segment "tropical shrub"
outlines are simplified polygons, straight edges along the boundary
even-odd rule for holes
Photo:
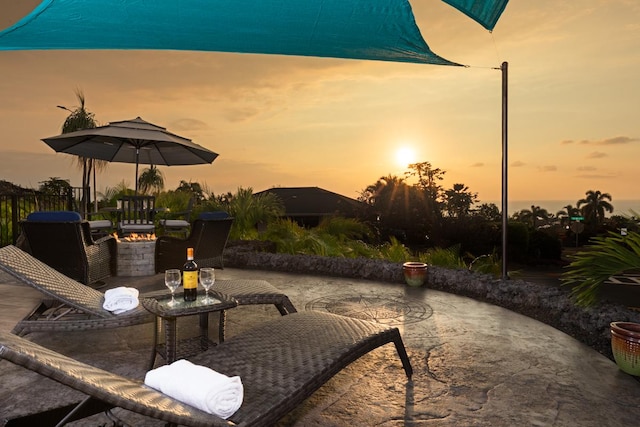
[[[466,265],[463,259],[460,255],[460,245],[456,245],[448,248],[429,248],[426,252],[419,254],[419,260],[428,264],[449,268],[466,268]]]
[[[395,262],[405,262],[412,259],[413,256],[410,250],[405,246],[398,240],[392,236],[389,243],[384,244],[379,247],[379,256],[380,258]]]
[[[475,258],[469,265],[469,270],[485,274],[489,274],[499,278],[502,274],[502,263],[500,258],[498,254],[494,251],[493,253],[486,255],[482,255]]]
[[[592,243],[587,249],[569,257],[573,261],[567,266],[568,270],[561,275],[562,284],[572,286],[572,294],[579,305],[588,306],[594,304],[597,300],[599,292],[603,284],[610,276],[622,274],[631,270],[640,269],[640,233],[632,232],[625,236],[610,232],[608,236],[592,238]]]
[[[157,195],[155,203],[156,207],[168,208],[166,212],[162,212],[158,214],[158,218],[173,218],[172,214],[179,212],[185,212],[187,208],[192,195],[186,192],[169,190],[171,191],[162,192]],[[191,218],[195,217],[195,211],[191,213]]]
[[[556,236],[541,230],[531,230],[529,238],[528,255],[534,259],[555,260],[560,260],[562,252],[562,241]]]

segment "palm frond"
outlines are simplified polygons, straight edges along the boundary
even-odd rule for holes
[[[561,279],[564,285],[573,286],[572,293],[578,304],[586,306],[592,305],[596,302],[602,286],[611,276],[622,274],[630,270],[640,269],[640,233],[632,232],[625,236],[610,232],[608,236],[592,238],[592,243],[587,250],[579,252],[571,257],[572,262],[567,266],[568,270],[562,274]]]

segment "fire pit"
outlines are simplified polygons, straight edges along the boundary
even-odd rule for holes
[[[119,238],[115,236],[117,240],[117,276],[146,276],[155,274],[155,249],[156,239],[155,234],[145,235],[131,234],[130,236]]]

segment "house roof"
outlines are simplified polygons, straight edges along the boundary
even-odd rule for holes
[[[360,201],[317,187],[289,187],[285,188],[274,188],[255,193],[257,195],[268,193],[274,194],[280,198],[284,204],[286,216],[327,216],[336,214],[351,215],[368,208],[368,205]]]

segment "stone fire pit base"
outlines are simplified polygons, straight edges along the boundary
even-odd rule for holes
[[[155,240],[153,241],[119,241],[117,244],[117,276],[146,276],[155,274]]]

